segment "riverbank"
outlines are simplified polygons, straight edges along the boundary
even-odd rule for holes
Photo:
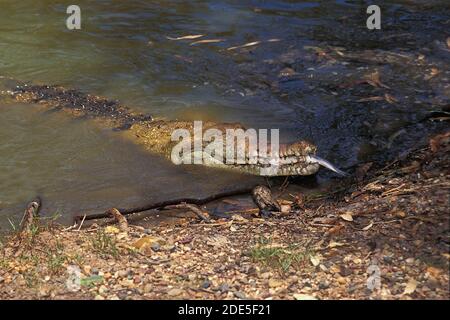
[[[106,227],[92,226],[88,229],[69,229],[56,224],[35,226],[25,238],[13,234],[2,242],[0,261],[0,299],[7,299],[296,299],[449,299],[449,219],[450,205],[448,197],[450,185],[449,165],[450,133],[433,136],[428,145],[380,168],[370,164],[362,165],[357,171],[355,180],[344,181],[325,194],[309,197],[298,195],[286,196],[285,204],[291,207],[291,212],[266,219],[253,216],[254,211],[233,215],[232,219],[220,219],[207,223],[185,218],[170,226],[147,226],[142,221],[137,225],[130,225],[127,232],[122,232],[118,226],[111,225]]]

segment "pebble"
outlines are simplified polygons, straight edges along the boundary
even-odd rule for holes
[[[144,293],[148,293],[152,292],[152,288],[153,288],[151,284],[147,283],[149,284],[145,284],[143,288],[143,291]]]
[[[240,299],[246,299],[246,295],[243,293],[239,291],[235,291],[234,294],[234,296]]]
[[[328,289],[330,285],[328,281],[321,281],[319,284],[319,289],[322,290]]]
[[[91,266],[87,265],[85,265],[84,267],[83,265],[83,270],[84,274],[89,275],[91,274]]]
[[[221,292],[228,292],[229,290],[229,285],[225,283],[223,283],[220,285],[219,286],[217,290]]]
[[[211,281],[207,279],[206,280],[202,282],[201,287],[201,288],[206,289],[210,287],[211,285]]]
[[[141,277],[137,276],[135,276],[133,280],[134,284],[138,284],[141,283],[142,280]]]
[[[105,298],[104,297],[100,295],[96,295],[94,299],[95,300],[105,300]]]
[[[153,244],[152,242],[151,249],[155,252],[156,252],[160,251],[161,247],[161,245],[159,243],[155,242]]]
[[[128,275],[128,271],[126,270],[121,270],[117,272],[117,276],[123,278],[127,276]]]
[[[170,290],[166,293],[170,296],[177,296],[183,293],[183,290],[176,288],[174,288]]]
[[[102,285],[101,285],[98,290],[98,293],[101,295],[105,294],[108,290],[108,288],[106,286]]]
[[[338,277],[337,280],[338,283],[342,284],[346,284],[347,283],[346,278],[342,277]]]
[[[270,288],[276,288],[281,286],[282,284],[282,282],[278,280],[274,279],[270,279],[268,283]]]

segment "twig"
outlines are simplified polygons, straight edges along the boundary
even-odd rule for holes
[[[164,201],[151,203],[141,207],[117,209],[123,216],[127,215],[140,212],[166,207],[172,205],[177,205],[183,203],[197,205],[203,205],[218,199],[237,195],[248,194],[252,191],[253,187],[249,188],[245,188],[236,190],[228,191],[216,194],[203,198],[183,198]],[[98,214],[92,214],[86,216],[86,220],[100,219],[109,217],[110,215],[107,213],[102,213]],[[73,219],[77,222],[79,221],[84,217],[81,215],[75,215]]]
[[[197,206],[192,204],[184,203],[180,203],[180,204],[168,206],[165,208],[172,209],[187,209],[192,212],[196,214],[198,217],[207,222],[210,222],[210,218],[208,213],[203,211]]]
[[[84,215],[77,230],[78,231],[80,231],[83,224],[86,218],[86,215]]]

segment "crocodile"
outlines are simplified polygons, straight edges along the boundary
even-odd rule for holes
[[[129,107],[121,105],[118,101],[84,93],[78,90],[64,88],[60,86],[42,85],[30,85],[21,83],[1,92],[16,101],[37,104],[51,110],[63,110],[75,117],[83,117],[92,119],[100,124],[122,132],[124,136],[134,142],[143,146],[146,150],[163,156],[170,159],[172,150],[179,141],[173,141],[172,134],[176,129],[184,129],[193,135],[194,131],[194,123],[189,121],[159,119],[155,119],[151,116],[137,112]],[[280,144],[276,152],[267,152],[270,156],[251,153],[245,143],[243,161],[229,164],[223,161],[218,161],[212,157],[203,157],[202,165],[225,168],[253,175],[272,176],[290,176],[315,174],[321,166],[325,167],[341,175],[347,175],[327,161],[316,155],[317,150],[316,146],[309,142],[301,140],[290,144]],[[245,131],[245,127],[238,123],[222,123],[211,121],[205,121],[202,125],[202,134],[209,129],[216,129],[224,133],[229,129],[241,129]],[[276,159],[276,171],[264,170],[273,165]],[[202,143],[202,151],[206,144]],[[270,151],[270,145],[266,148]]]

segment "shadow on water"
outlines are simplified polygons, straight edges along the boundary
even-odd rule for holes
[[[82,10],[82,30],[70,31],[65,28],[66,7],[54,1],[5,0],[0,11],[0,75],[37,83],[58,84],[115,99],[146,113],[173,119],[237,121],[254,128],[280,128],[283,142],[307,137],[318,145],[320,155],[345,168],[367,161],[382,161],[394,156],[424,139],[428,133],[445,125],[422,120],[433,111],[440,110],[449,104],[449,16],[448,1],[380,1],[382,12],[382,30],[372,32],[366,28],[366,3],[361,1],[147,1],[77,1]],[[199,168],[181,168],[173,166],[158,158],[142,154],[138,148],[118,141],[112,133],[95,129],[87,123],[72,121],[57,114],[41,116],[29,106],[0,106],[1,151],[0,155],[1,181],[0,216],[5,216],[22,209],[23,203],[38,192],[48,199],[48,211],[73,211],[111,206],[141,203],[153,197],[169,198],[175,195],[197,195],[248,181],[247,177]],[[167,39],[196,34],[204,36],[194,40],[173,40]],[[375,74],[379,75],[380,82],[361,81]],[[193,43],[203,39],[216,40],[210,43]]]

